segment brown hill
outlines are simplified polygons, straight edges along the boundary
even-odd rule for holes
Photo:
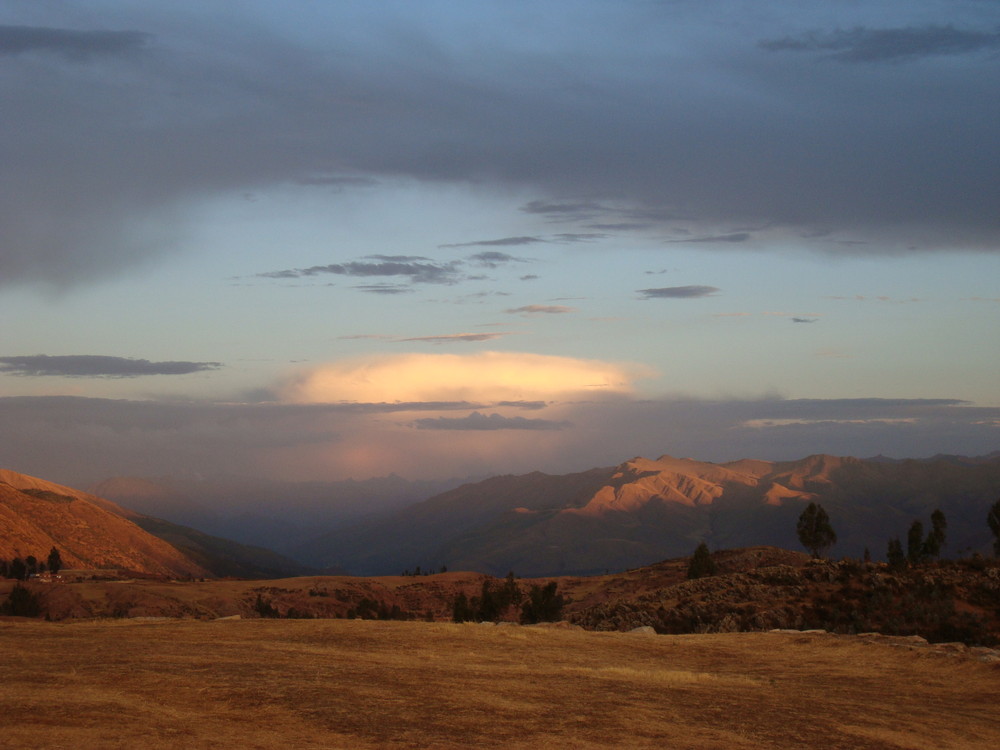
[[[647,565],[660,560],[689,554],[703,540],[715,549],[768,545],[792,549],[797,547],[796,522],[807,502],[821,502],[831,519],[839,540],[831,554],[862,557],[866,548],[876,560],[884,554],[889,538],[904,537],[911,522],[919,519],[926,525],[933,509],[940,508],[949,519],[946,553],[988,551],[990,541],[985,514],[1000,492],[1000,456],[981,460],[935,459],[892,462],[816,455],[793,462],[746,460],[720,464],[662,456],[657,459],[634,458],[618,466],[559,476],[538,473],[500,477],[465,485],[382,518],[337,529],[297,549],[297,556],[319,567],[338,567],[361,575],[389,575],[409,569],[472,569],[503,576],[509,570],[528,576],[589,575]]]
[[[135,573],[168,576],[210,576],[209,571],[166,542],[145,531],[132,521],[139,515],[100,498],[73,489],[8,470],[0,470],[0,557],[7,559],[32,555],[43,561],[52,547],[59,549],[64,566],[68,568],[114,568]]]

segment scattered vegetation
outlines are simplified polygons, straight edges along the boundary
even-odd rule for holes
[[[32,576],[47,572],[57,575],[63,566],[60,553],[56,547],[52,547],[45,561],[40,560],[34,555],[28,555],[23,558],[17,556],[10,560],[0,560],[0,578],[13,579],[22,581],[26,580]]]
[[[498,586],[494,586],[495,579],[484,578],[479,596],[470,598],[463,592],[459,592],[455,597],[452,608],[452,621],[457,622],[473,621],[478,622],[495,622],[505,618],[523,602],[524,596],[513,572],[509,572],[503,583]]]

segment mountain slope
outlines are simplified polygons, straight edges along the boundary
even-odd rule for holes
[[[765,545],[797,549],[796,522],[807,502],[820,502],[829,514],[840,541],[832,554],[861,557],[867,547],[876,559],[883,554],[889,537],[903,537],[913,519],[927,524],[931,511],[940,507],[949,521],[947,553],[989,549],[989,534],[985,522],[986,510],[1000,493],[1000,458],[958,461],[953,458],[892,462],[817,455],[790,462],[747,460],[718,464],[663,456],[654,460],[637,457],[611,469],[597,469],[559,477],[537,473],[465,485],[383,519],[326,533],[301,549],[298,556],[319,566],[338,565],[356,574],[385,575],[416,567],[470,569],[501,575],[512,569],[520,575],[581,575],[641,566],[661,559],[688,555],[701,540],[715,549]]]
[[[331,482],[309,481],[290,481],[224,476],[195,479],[164,478],[114,477],[88,488],[89,492],[144,514],[246,544],[270,548],[286,554],[322,530],[397,510],[437,495],[461,484],[458,480],[412,481],[391,475],[361,481],[349,480]]]
[[[58,547],[66,567],[117,567],[135,572],[161,575],[206,576],[229,576],[253,578],[267,578],[306,574],[308,568],[270,550],[241,544],[136,512],[95,495],[0,468],[0,499],[0,518],[6,531],[0,534],[0,557],[8,558],[30,554],[42,559],[53,546]],[[11,489],[24,497],[12,496]]]
[[[172,576],[207,576],[209,571],[166,542],[148,533],[128,519],[129,512],[100,499],[72,489],[7,470],[0,470],[0,554],[3,558],[32,555],[43,560],[53,546],[58,548],[65,567],[94,568],[115,568],[137,573]]]

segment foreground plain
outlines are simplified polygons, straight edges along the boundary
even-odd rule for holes
[[[104,620],[49,623],[34,621],[0,622],[0,694],[5,747],[176,748],[315,748],[604,747],[901,749],[994,748],[1000,746],[1000,668],[963,656],[826,634],[754,633],[676,636],[588,632],[569,628],[346,620],[273,620],[181,621]]]

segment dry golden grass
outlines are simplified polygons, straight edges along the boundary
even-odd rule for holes
[[[0,702],[4,748],[454,748],[465,747],[670,748],[983,749],[1000,747],[1000,669],[965,658],[833,636],[766,633],[680,636],[588,632],[555,628],[407,622],[238,620],[211,621],[0,622]]]

